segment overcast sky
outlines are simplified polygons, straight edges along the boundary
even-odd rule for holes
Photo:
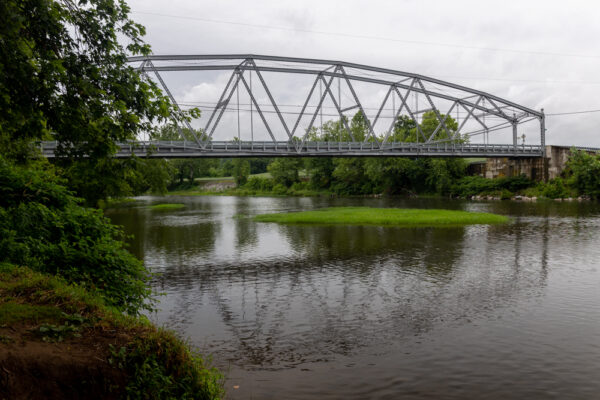
[[[213,54],[246,53],[341,60],[423,74],[482,90],[535,109],[544,108],[547,114],[600,109],[600,39],[600,2],[590,1],[473,1],[467,0],[317,1],[256,0],[252,1],[144,0],[129,0],[134,19],[147,27],[146,40],[152,45],[154,54]],[[600,146],[600,112],[561,116],[549,116],[547,122],[547,143]],[[193,91],[203,87],[202,82],[176,83],[173,88],[178,99],[191,97]]]

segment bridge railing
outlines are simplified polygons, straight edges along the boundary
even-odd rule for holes
[[[492,157],[538,157],[543,155],[543,147],[538,145],[486,144],[452,143],[404,143],[394,142],[382,144],[375,142],[305,142],[301,145],[292,141],[281,142],[263,141],[212,141],[202,146],[193,141],[134,141],[119,144],[120,148],[116,157],[143,156],[172,158],[181,157],[239,157],[316,156],[413,156],[436,157],[471,157],[475,156]],[[54,157],[57,151],[58,146],[57,142],[41,142],[40,147],[45,157]]]

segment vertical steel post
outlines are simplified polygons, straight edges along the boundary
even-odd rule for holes
[[[516,116],[517,115],[513,114],[512,128],[513,138],[513,146],[516,154],[518,142],[517,131],[517,123]]]
[[[253,104],[251,100],[250,102],[250,116],[251,140],[252,144],[254,140],[253,129]],[[249,73],[249,79],[250,89],[252,92],[252,70],[250,70]]]
[[[540,128],[540,133],[541,137],[540,137],[542,149],[542,155],[545,159],[546,156],[545,139],[545,134],[546,130],[545,125],[545,117],[544,110],[542,107],[541,111]]]

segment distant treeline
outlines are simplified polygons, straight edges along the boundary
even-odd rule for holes
[[[106,178],[95,181],[86,174],[74,173],[70,179],[70,186],[91,203],[109,197],[118,197],[196,188],[198,177],[233,177],[237,185],[236,194],[312,195],[317,194],[354,195],[407,195],[424,194],[467,198],[476,195],[489,195],[506,199],[516,194],[551,198],[585,196],[597,198],[600,194],[600,158],[574,150],[562,177],[547,183],[537,183],[523,176],[488,179],[477,176],[467,176],[468,161],[460,158],[405,158],[401,157],[305,158],[174,159],[166,160],[135,158],[117,163],[113,162],[106,164],[111,171],[105,175],[97,173],[102,164],[96,166],[95,176],[118,176],[113,185]],[[423,137],[450,142],[467,142],[468,138],[455,133],[458,127],[453,117],[442,115],[447,129],[438,129],[438,117],[432,112],[424,113],[418,127],[409,117],[399,117],[387,138],[369,136],[367,122],[359,111],[351,120],[328,121],[321,129],[312,129],[304,140],[317,141],[347,141],[351,140],[415,142]],[[168,140],[180,139],[182,134],[191,136],[190,132],[182,131],[171,125],[160,129],[153,135],[153,139]],[[252,176],[269,172],[263,176]]]

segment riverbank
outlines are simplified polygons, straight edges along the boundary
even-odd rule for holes
[[[204,190],[200,187],[169,191],[166,196],[228,196],[251,197],[321,197],[358,198],[406,197],[421,198],[452,198],[476,201],[505,201],[507,200],[521,202],[552,201],[579,202],[591,201],[593,199],[589,196],[548,197],[534,189],[517,191],[516,193],[508,191],[481,191],[476,194],[449,196],[445,196],[437,194],[423,193],[413,193],[401,195],[389,195],[381,193],[377,194],[337,194],[331,191],[305,190],[296,190],[292,189],[279,191],[252,190],[244,188],[232,188],[221,190]]]
[[[223,376],[215,369],[209,366],[179,338],[169,331],[156,327],[144,318],[126,316],[107,306],[102,298],[77,286],[69,285],[59,278],[38,273],[26,267],[18,267],[11,264],[0,264],[0,374],[0,398],[15,399],[53,399],[78,398],[84,394],[88,399],[149,398],[171,398],[216,399],[223,397]]]

